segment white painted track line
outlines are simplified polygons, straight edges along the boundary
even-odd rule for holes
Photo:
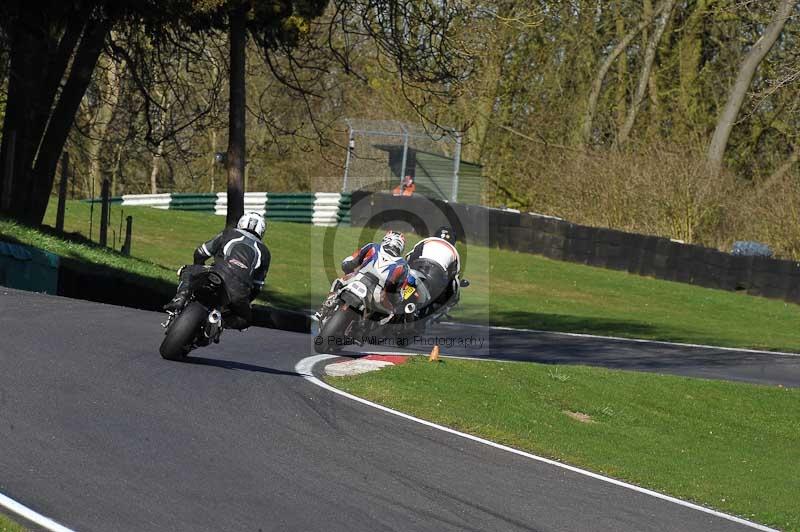
[[[781,356],[800,357],[800,353],[761,350],[727,347],[699,344],[685,343],[643,339],[574,333],[532,329],[513,328],[502,326],[488,326],[476,324],[452,322],[441,322],[441,325],[445,325],[455,327],[464,327],[508,331],[512,332],[546,334],[573,337],[593,339],[600,339],[635,343],[697,348],[735,352]]]
[[[14,500],[0,493],[0,506],[2,506],[11,512],[52,532],[74,532],[74,531],[61,525],[53,520],[42,515]]]
[[[325,360],[339,358],[335,355],[316,355],[300,360],[295,367],[295,371],[310,382],[333,393],[422,425],[442,431],[492,447],[589,477],[647,495],[721,518],[758,530],[768,532],[780,532],[775,529],[679,499],[657,492],[595,473],[539,456],[516,449],[465,433],[412,416],[353,395],[331,386],[315,377],[312,372],[313,368],[316,364]]]

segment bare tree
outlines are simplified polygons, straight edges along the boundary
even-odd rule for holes
[[[792,10],[797,4],[797,0],[780,0],[774,17],[763,34],[747,53],[741,63],[736,80],[731,88],[724,108],[718,119],[716,127],[708,149],[707,156],[710,171],[715,175],[720,172],[727,145],[730,135],[756,71],[762,61],[772,48],[782,31]]]
[[[103,54],[98,61],[97,74],[101,79],[97,86],[97,95],[91,102],[85,97],[81,107],[89,117],[88,121],[91,125],[87,134],[89,142],[88,154],[89,160],[89,176],[96,191],[101,190],[102,180],[102,152],[105,145],[113,117],[119,103],[123,84],[124,62],[118,62]]]
[[[165,134],[168,126],[167,121],[170,106],[168,102],[168,93],[165,89],[160,96],[160,102],[161,116],[159,122],[159,139],[157,142],[156,150],[152,158],[152,163],[150,177],[150,193],[155,195],[158,191],[158,176],[160,168],[160,163],[162,159],[164,150],[165,140],[164,134]]]
[[[625,121],[620,130],[617,140],[617,145],[622,146],[628,139],[631,131],[633,127],[648,86],[653,65],[656,55],[657,48],[675,5],[675,0],[664,0],[662,7],[663,13],[651,36],[647,46],[643,60],[639,83],[630,105]]]
[[[596,113],[598,101],[601,93],[604,82],[609,70],[617,59],[627,48],[633,40],[642,30],[653,22],[656,16],[662,12],[672,0],[665,0],[657,10],[651,16],[643,18],[636,26],[632,28],[616,46],[615,46],[601,64],[594,79],[588,99],[582,122],[581,133],[582,144],[589,144],[591,140],[594,117]]]

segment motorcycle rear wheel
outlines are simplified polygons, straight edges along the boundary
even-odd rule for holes
[[[318,353],[330,353],[344,345],[344,334],[349,325],[358,317],[357,313],[349,307],[338,309],[321,328],[319,335],[314,340],[315,351]]]
[[[202,323],[208,316],[208,310],[200,303],[193,301],[186,306],[170,325],[160,347],[160,353],[163,358],[168,360],[177,361],[183,360],[190,351],[194,340],[199,330]]]

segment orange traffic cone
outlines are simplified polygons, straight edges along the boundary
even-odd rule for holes
[[[440,349],[438,345],[435,345],[431,351],[430,355],[429,356],[429,361],[432,362],[439,361],[439,355]]]

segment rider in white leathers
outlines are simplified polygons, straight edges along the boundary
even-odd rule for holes
[[[379,302],[387,313],[396,313],[402,304],[401,290],[408,281],[408,265],[402,254],[405,247],[405,239],[401,232],[389,231],[383,238],[380,244],[374,243],[367,244],[342,261],[342,269],[345,274],[353,273],[357,269],[362,270],[369,267],[379,279],[379,284],[382,288],[382,294]]]

